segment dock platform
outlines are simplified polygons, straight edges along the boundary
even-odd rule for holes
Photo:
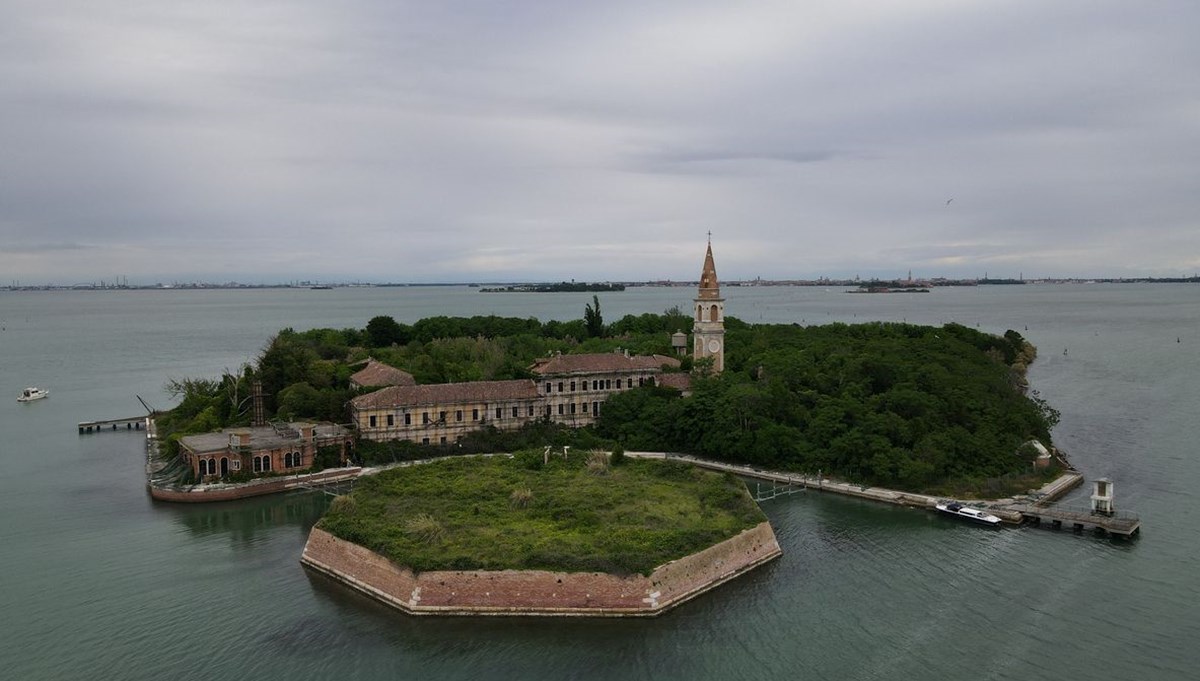
[[[79,434],[107,431],[130,430],[146,430],[146,425],[147,417],[143,416],[83,422],[78,422],[78,430]]]
[[[1019,512],[1027,523],[1037,526],[1048,526],[1053,529],[1070,528],[1077,532],[1087,529],[1104,532],[1116,536],[1128,538],[1138,534],[1140,530],[1140,518],[1134,513],[1117,511],[1111,514],[1097,513],[1085,508],[1055,506],[1017,505],[1009,505],[1007,509]]]

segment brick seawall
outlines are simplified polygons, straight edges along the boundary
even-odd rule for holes
[[[151,481],[147,486],[152,498],[163,501],[193,503],[227,501],[299,489],[308,485],[337,482],[358,477],[364,470],[358,467],[347,467],[326,470],[316,473],[260,479],[242,483],[202,484],[187,486],[174,486],[156,485]]]
[[[538,571],[434,571],[415,573],[359,545],[344,541],[315,526],[311,532],[300,561],[306,566],[410,614],[473,615],[612,616],[654,616],[773,559],[783,553],[768,522],[764,522],[725,541],[657,568],[650,576],[636,575],[622,577],[605,573],[585,573]]]

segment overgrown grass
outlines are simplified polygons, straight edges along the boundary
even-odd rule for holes
[[[930,488],[927,493],[932,495],[964,499],[994,499],[1015,496],[1036,490],[1061,476],[1065,470],[1056,464],[1045,469],[1011,474],[990,478],[973,477],[953,480]]]
[[[360,479],[350,502],[334,503],[319,525],[336,536],[361,545],[417,571],[456,569],[538,569],[562,571],[600,571],[618,574],[648,574],[659,565],[690,554],[731,537],[766,520],[739,479],[675,462],[632,459],[600,476],[589,471],[585,452],[554,458],[543,466],[542,451],[528,451],[509,457],[450,459],[407,468],[395,469]]]

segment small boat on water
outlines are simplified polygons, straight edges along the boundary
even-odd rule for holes
[[[1001,523],[1001,519],[994,515],[989,514],[979,509],[966,506],[957,502],[940,502],[935,507],[939,512],[988,526],[996,527]]]
[[[18,402],[30,402],[48,397],[48,390],[35,387],[28,387],[23,390],[21,394],[17,399]]]

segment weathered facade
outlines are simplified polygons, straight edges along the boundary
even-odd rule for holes
[[[532,421],[543,419],[576,427],[593,423],[607,397],[613,393],[656,382],[665,367],[679,367],[679,360],[664,356],[630,356],[624,353],[597,353],[576,355],[558,355],[538,361],[531,369],[538,379],[490,381],[391,387],[354,398],[351,402],[352,419],[361,437],[378,441],[403,439],[424,444],[451,444],[467,433],[489,426],[504,430],[515,430]]]
[[[299,472],[312,466],[318,449],[326,447],[338,447],[338,465],[345,465],[352,440],[352,434],[344,427],[326,423],[293,422],[285,424],[260,427],[231,428],[216,432],[184,436],[180,440],[181,456],[192,469],[195,479],[204,482],[220,479],[232,473],[247,471],[257,474],[275,472]]]
[[[663,385],[679,389],[685,396],[691,393],[690,375],[663,371],[681,367],[678,359],[662,355],[632,356],[626,352],[556,355],[536,361],[530,368],[534,380],[487,381],[428,385],[398,384],[351,400],[352,419],[361,437],[378,441],[403,439],[424,444],[451,444],[467,433],[489,426],[504,430],[516,429],[537,418],[578,428],[594,423],[609,395],[645,385]],[[711,358],[713,372],[724,370],[724,300],[720,295],[710,241],[707,251],[695,304],[694,348],[693,355],[696,360]],[[672,337],[673,346],[686,348],[686,337],[680,333]]]
[[[535,376],[539,391],[544,399],[544,413],[550,420],[576,427],[592,424],[599,414],[602,405],[609,395],[645,385],[655,385],[664,367],[679,368],[680,361],[663,355],[631,356],[626,353],[593,353],[595,354],[557,355],[537,361],[531,369]]]
[[[710,241],[708,245],[697,296],[694,300],[693,356],[696,361],[711,357],[713,372],[718,373],[723,372],[725,347],[724,328],[724,300],[721,296]]]
[[[533,381],[525,379],[390,387],[354,398],[351,402],[352,419],[360,435],[366,439],[380,441],[403,439],[424,444],[451,444],[463,435],[490,425],[503,430],[516,429],[544,415],[543,402]]]

